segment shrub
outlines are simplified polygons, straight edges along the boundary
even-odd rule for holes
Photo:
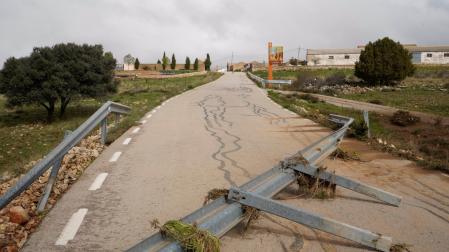
[[[292,65],[297,66],[298,64],[298,59],[292,57],[289,61],[289,64]]]
[[[415,68],[411,61],[411,56],[407,50],[398,42],[395,42],[387,37],[373,42],[375,43],[369,42],[361,53],[359,61],[355,64],[355,75],[371,85],[393,85],[409,76],[413,75]]]
[[[149,67],[147,66],[145,66],[144,65],[143,70],[149,70]]]
[[[407,111],[398,110],[398,111],[394,113],[390,120],[393,124],[404,127],[413,125],[420,121],[420,118],[411,114]]]
[[[316,103],[320,101],[319,98],[316,97],[310,94],[301,94],[297,96],[299,97],[298,98],[305,100],[306,100],[312,103]]]
[[[340,72],[337,72],[326,78],[326,81],[327,85],[341,85],[345,84],[345,77],[346,77],[344,73]]]
[[[374,100],[370,100],[369,103],[380,105],[383,105],[383,102],[379,100],[375,99]]]
[[[354,137],[358,139],[362,139],[366,137],[368,129],[368,128],[364,121],[362,120],[356,120],[351,124],[348,136]]]

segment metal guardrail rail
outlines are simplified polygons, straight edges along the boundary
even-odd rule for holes
[[[255,81],[259,82],[264,88],[268,85],[266,84],[277,84],[279,87],[280,89],[281,85],[290,85],[292,84],[292,80],[266,80],[249,72],[247,72],[248,76]]]
[[[204,206],[180,220],[183,222],[191,224],[195,223],[199,229],[207,230],[213,234],[220,237],[243,220],[244,216],[242,205],[247,205],[288,219],[365,245],[383,251],[389,251],[393,239],[383,235],[356,227],[327,218],[271,200],[270,198],[292,183],[296,181],[298,172],[313,176],[383,201],[394,206],[399,206],[401,198],[392,194],[347,178],[319,170],[316,166],[334,151],[343,138],[353,119],[337,115],[331,115],[329,120],[342,125],[340,129],[320,139],[297,153],[307,161],[302,164],[290,165],[287,160],[251,180],[238,188],[231,188],[227,198],[221,197]],[[166,238],[158,232],[129,249],[128,252],[158,251],[182,251],[181,245],[177,242]]]
[[[30,170],[13,186],[0,198],[0,209],[4,208],[9,203],[16,197],[18,196],[51,167],[52,167],[51,173],[44,192],[38,205],[38,211],[44,210],[46,204],[61,164],[62,159],[67,152],[76,145],[96,127],[100,124],[101,134],[101,140],[104,145],[107,135],[107,116],[113,112],[116,116],[115,120],[117,124],[121,114],[128,114],[131,109],[127,106],[109,101],[104,104],[91,116],[73,132],[66,134],[62,142],[56,147]]]

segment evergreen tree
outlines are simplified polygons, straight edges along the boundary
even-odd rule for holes
[[[136,57],[134,64],[135,71],[136,70],[138,70],[140,65],[139,59],[137,58]]]
[[[157,61],[157,64],[161,64],[161,62],[159,58]]]
[[[399,42],[395,42],[389,38],[385,37],[374,42],[375,43],[369,42],[361,53],[359,61],[355,64],[355,75],[371,85],[376,85],[380,84],[385,85],[393,85],[409,76],[413,75],[415,68],[412,63],[410,54]]]
[[[0,93],[4,94],[7,99],[7,103],[10,107],[34,104],[44,107],[47,111],[47,121],[51,122],[55,110],[55,106],[58,102],[60,106],[59,116],[63,116],[69,103],[74,100],[80,97],[101,97],[111,92],[115,92],[117,87],[117,83],[113,81],[113,75],[116,64],[116,60],[113,57],[112,53],[108,52],[104,53],[102,45],[80,45],[69,43],[67,44],[58,44],[52,47],[46,47],[34,48],[30,56],[19,58],[10,58],[4,63],[4,67],[0,72]]]
[[[199,61],[197,57],[194,62],[194,70],[197,71],[198,71],[199,67]]]
[[[210,71],[211,61],[209,54],[207,52],[207,56],[206,59],[204,63],[205,65],[205,69],[206,71]]]
[[[190,63],[191,65],[189,57],[186,57],[185,64],[185,70],[190,70]]]
[[[164,50],[164,53],[162,59],[162,64],[163,70],[166,70],[166,66],[167,67],[169,63],[169,59],[166,55]]]
[[[175,70],[176,68],[176,61],[175,54],[172,54],[172,56],[171,65],[170,65],[172,70]]]

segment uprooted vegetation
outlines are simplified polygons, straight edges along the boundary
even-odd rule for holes
[[[193,225],[177,220],[171,220],[167,222],[161,226],[158,220],[156,219],[151,222],[153,228],[159,229],[162,235],[169,238],[179,242],[184,251],[207,252],[220,252],[220,242],[219,238],[210,233],[209,231],[200,229],[194,224]]]
[[[350,127],[348,136],[363,140],[367,140],[374,148],[400,156],[416,162],[423,167],[449,172],[449,127],[441,123],[441,120],[436,119],[434,123],[428,123],[415,119],[411,119],[406,114],[406,121],[414,121],[413,126],[408,123],[403,123],[409,126],[400,126],[393,124],[390,116],[386,116],[371,112],[370,115],[370,130],[372,138],[368,139],[366,136],[366,126],[363,122],[363,117],[360,111],[339,107],[319,101],[320,102],[311,102],[303,96],[295,94],[283,94],[272,91],[269,91],[270,98],[289,110],[329,128],[335,129],[335,125],[328,121],[329,114],[337,114],[354,118],[355,122]]]

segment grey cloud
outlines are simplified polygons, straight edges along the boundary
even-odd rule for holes
[[[252,0],[243,1],[231,0],[185,0],[143,1],[131,0],[123,1],[113,0],[79,1],[59,0],[1,0],[0,5],[0,62],[11,56],[21,57],[28,54],[34,46],[50,45],[62,42],[93,43],[101,43],[121,61],[125,54],[130,53],[145,62],[155,62],[165,50],[168,54],[175,53],[179,61],[183,61],[185,56],[204,58],[206,53],[210,53],[215,64],[224,66],[234,52],[234,61],[251,60],[264,60],[266,56],[266,43],[271,40],[276,44],[284,45],[286,58],[297,55],[297,47],[309,48],[354,47],[387,35],[403,43],[432,44],[448,44],[449,4],[448,0],[385,0],[371,1],[349,0],[317,0],[313,1],[299,0],[260,1]]]

